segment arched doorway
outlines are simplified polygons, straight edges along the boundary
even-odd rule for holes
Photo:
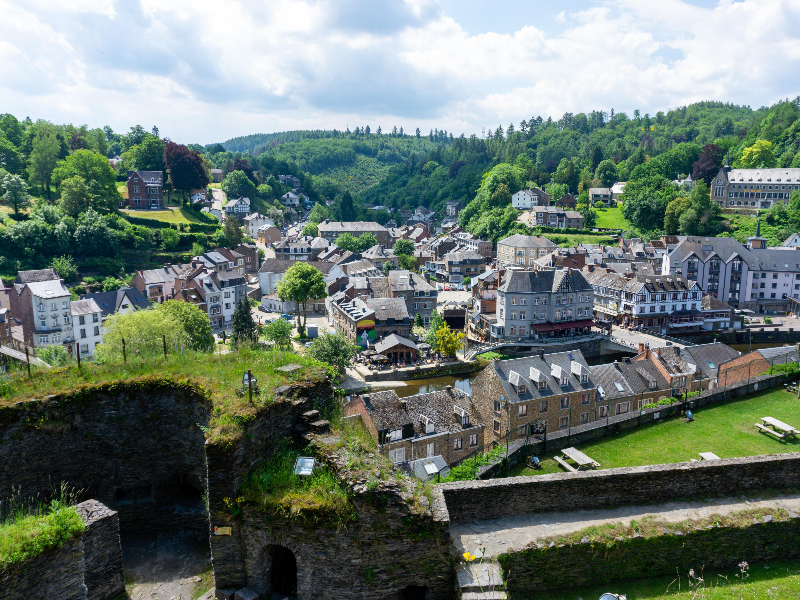
[[[400,600],[425,600],[427,595],[427,587],[422,586],[411,585],[413,586],[408,586],[400,590],[400,595],[399,593]]]
[[[269,547],[270,573],[270,582],[273,593],[277,593],[288,596],[297,596],[297,568],[296,559],[293,553],[288,549],[282,546],[273,545]]]

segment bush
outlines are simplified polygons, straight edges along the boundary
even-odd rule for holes
[[[220,227],[219,221],[214,217],[211,218],[218,224],[214,225],[207,225],[192,223],[189,224],[189,232],[194,233],[215,233]]]
[[[61,367],[70,364],[72,359],[64,346],[60,345],[50,345],[37,350],[37,357],[52,367]]]
[[[69,282],[78,279],[79,274],[76,266],[71,256],[62,256],[54,258],[51,262],[50,265],[64,281]]]
[[[764,323],[766,324],[770,324],[773,322],[771,318],[769,316],[765,316],[767,317],[764,317]]]
[[[104,275],[108,275],[115,276],[120,274],[124,269],[124,262],[120,259],[105,257],[91,257],[81,261],[81,266],[86,270],[97,271]]]

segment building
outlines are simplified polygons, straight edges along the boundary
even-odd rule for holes
[[[420,314],[426,326],[430,323],[431,314],[437,305],[438,290],[436,286],[429,283],[425,278],[418,274],[407,270],[391,270],[388,275],[390,297],[401,299],[405,302],[408,315],[413,319]]]
[[[81,300],[90,300],[94,301],[101,311],[101,318],[103,321],[109,316],[116,313],[125,314],[139,310],[145,310],[150,308],[151,304],[146,297],[141,291],[131,287],[122,287],[115,291],[85,294],[81,296]]]
[[[138,208],[158,210],[164,210],[163,193],[163,171],[128,171],[127,188],[127,200],[123,200],[123,204],[129,208]]]
[[[399,265],[399,259],[391,249],[379,245],[375,245],[362,253],[362,257],[374,264],[376,268],[383,270],[386,263],[391,264],[393,269],[397,269]]]
[[[173,265],[168,263],[164,267],[157,269],[137,270],[131,282],[131,286],[142,293],[149,302],[153,304],[158,304],[170,299],[174,296],[175,288],[175,280],[181,273],[187,269],[191,265]]]
[[[456,200],[450,200],[445,205],[445,212],[446,216],[451,217],[457,217],[458,213],[462,207],[461,202]]]
[[[234,200],[229,200],[227,204],[225,204],[224,209],[225,215],[228,217],[233,216],[241,220],[250,213],[250,198],[241,197]]]
[[[4,307],[0,309],[0,345],[5,346],[13,346],[12,333],[11,326],[12,328],[10,308]]]
[[[337,292],[328,298],[326,305],[329,322],[333,328],[352,342],[358,344],[364,349],[377,341],[375,330],[375,313],[362,298],[351,298],[343,292]]]
[[[781,244],[784,247],[795,249],[800,248],[800,233],[794,233]]]
[[[365,298],[364,301],[374,315],[374,328],[376,339],[381,339],[391,334],[395,334],[407,338],[410,336],[412,323],[407,309],[405,300],[402,298]]]
[[[720,364],[718,370],[718,387],[726,387],[742,382],[748,381],[754,377],[768,373],[771,368],[783,365],[796,365],[800,363],[800,353],[796,345],[755,350],[747,354],[732,358]]]
[[[41,281],[32,281],[25,283],[20,292],[20,306],[22,327],[25,345],[37,348],[57,344],[64,344],[73,342],[73,330],[71,314],[71,301],[70,294],[61,279],[50,279]]]
[[[8,294],[8,306],[11,310],[11,317],[19,322],[21,319],[20,299],[22,291],[27,283],[60,279],[55,270],[51,268],[36,270],[18,271],[17,275],[13,284],[9,287],[3,286],[3,297],[5,300],[5,294]]]
[[[525,338],[561,337],[582,334],[592,327],[593,290],[580,271],[573,269],[563,270],[521,271],[515,270],[507,271],[497,293],[496,323],[492,326],[490,333],[493,340]]]
[[[416,362],[418,354],[418,347],[414,342],[404,337],[394,334],[390,334],[375,344],[375,351],[387,357],[393,362]]]
[[[436,271],[437,279],[453,283],[460,283],[466,277],[473,277],[478,275],[482,272],[486,262],[486,258],[472,250],[460,249],[451,251],[445,254],[441,262],[442,268]]]
[[[481,340],[489,339],[492,325],[496,325],[496,315],[497,293],[501,278],[505,272],[492,269],[485,271],[478,276],[471,279],[471,291],[473,302],[473,309],[468,315],[468,328],[470,336]]]
[[[238,255],[244,259],[244,273],[250,274],[257,273],[260,266],[260,260],[258,248],[255,244],[247,243],[242,243],[231,252]]]
[[[510,266],[534,266],[536,259],[552,252],[558,248],[557,244],[541,236],[527,236],[520,234],[516,234],[497,242],[497,259],[499,264]]]
[[[490,260],[494,254],[493,242],[489,241],[480,240],[470,233],[461,231],[453,234],[453,237],[456,241],[459,247],[476,252],[483,257]]]
[[[383,246],[387,246],[391,245],[389,233],[384,227],[375,222],[337,222],[326,220],[318,224],[318,235],[326,239],[331,242],[335,242],[336,238],[344,233],[348,233],[354,237],[358,237],[365,233],[372,233],[375,237],[378,244]]]
[[[249,214],[242,219],[243,225],[248,234],[251,239],[257,239],[259,228],[266,225],[273,227],[275,227],[274,221],[258,212]]]
[[[538,207],[533,207],[528,211],[521,214],[518,221],[530,227],[546,227],[562,229],[569,228],[583,229],[583,217],[580,212],[566,210],[556,206],[542,206]]]
[[[612,199],[615,203],[616,202],[620,201],[625,188],[626,182],[617,182],[611,187]]]
[[[267,256],[273,258],[281,260],[300,261],[317,261],[320,254],[327,249],[329,242],[323,238],[307,236],[300,236],[300,237],[283,240],[273,243],[271,247],[267,249]]]
[[[73,339],[78,346],[82,358],[92,358],[98,345],[103,342],[102,321],[103,312],[93,299],[83,299],[71,302],[71,309],[73,329],[72,333]]]
[[[531,189],[520,190],[512,195],[512,206],[517,209],[526,210],[534,206],[550,206],[551,197],[549,194],[538,188],[535,187]]]
[[[303,196],[292,192],[288,192],[280,197],[281,202],[286,206],[294,208],[299,208],[302,202]]]
[[[609,206],[612,200],[612,192],[610,188],[589,188],[589,197],[590,205],[593,206],[598,202],[603,202],[607,206]]]
[[[275,293],[278,283],[283,277],[285,273],[296,261],[276,259],[265,259],[259,269],[258,275],[260,288],[263,296]],[[337,265],[333,263],[324,261],[309,261],[307,262],[323,273],[323,280],[328,284],[347,277],[346,273]]]
[[[691,356],[683,353],[680,347],[675,346],[659,348],[653,351],[648,347],[641,348],[644,344],[640,344],[640,353],[630,359],[632,364],[636,367],[646,364],[651,368],[650,372],[656,372],[661,376],[668,386],[666,389],[670,390],[669,396],[674,397],[684,396],[687,392],[697,390],[698,384],[692,385],[698,367],[692,362],[685,360]],[[656,388],[655,379],[649,382],[650,389]]]
[[[694,364],[697,369],[694,378],[700,382],[699,389],[704,390],[713,389],[719,387],[719,370],[722,365],[741,356],[741,352],[735,350],[724,344],[716,343],[688,346],[681,350],[681,354],[687,362]]]
[[[574,195],[567,193],[561,198],[555,201],[555,206],[565,209],[575,209],[577,205],[577,200]]]
[[[223,174],[221,169],[213,169],[213,167],[210,171],[213,182],[221,182],[223,177]]]
[[[446,464],[454,464],[484,446],[484,424],[479,411],[468,394],[448,385],[445,390],[399,398],[394,390],[354,396],[344,408],[345,417],[360,414],[367,428],[376,440],[379,452],[388,456],[394,464],[403,464],[412,460],[441,456]]]
[[[255,239],[261,244],[268,247],[272,244],[282,240],[281,232],[272,222],[259,227]]]
[[[278,178],[279,182],[283,185],[287,185],[294,190],[298,190],[301,189],[301,181],[296,177],[292,175],[279,175]]]
[[[588,365],[579,349],[571,352],[544,354],[512,360],[494,360],[471,383],[472,399],[479,412],[487,420],[486,443],[496,445],[516,440],[541,431],[544,425],[548,432],[564,430],[593,422],[598,419],[596,400],[597,389]]]
[[[745,207],[767,209],[776,201],[787,205],[792,192],[800,190],[800,168],[744,169],[734,169],[730,167],[728,157],[725,164],[712,181],[710,194],[712,200],[722,207],[731,208]]]
[[[710,294],[706,294],[702,297],[701,306],[703,321],[702,330],[716,330],[731,329],[735,327],[734,316],[734,309],[728,304],[718,299]]]

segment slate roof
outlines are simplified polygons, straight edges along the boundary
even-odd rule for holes
[[[117,311],[126,297],[133,307],[133,308],[141,310],[149,308],[151,304],[147,298],[138,289],[127,287],[122,287],[115,291],[105,292],[100,292],[82,295],[81,299],[90,299],[94,300],[102,312],[103,319]]]
[[[716,378],[721,364],[734,358],[740,357],[741,353],[722,343],[714,343],[687,347],[681,351],[686,361],[695,364],[704,376],[708,378]]]
[[[68,296],[69,292],[60,279],[55,280],[50,280],[30,282],[26,284],[26,285],[35,296],[46,299],[49,298]]]
[[[738,256],[753,268],[757,267],[758,261],[752,252],[734,238],[720,237],[710,238],[691,236],[678,242],[676,247],[668,254],[671,264],[681,265],[691,254],[696,255],[701,261],[706,262],[713,256],[719,257],[723,262],[728,263]],[[668,244],[675,243],[667,239],[662,238]]]
[[[756,258],[757,262],[755,267],[750,266],[753,270],[780,271],[796,272],[800,270],[800,249],[789,249],[782,246],[777,248],[755,249],[749,251]]]
[[[702,299],[702,310],[724,310],[729,311],[733,308],[729,304],[719,299],[711,294],[705,294]]]
[[[427,282],[424,277],[416,273],[406,270],[391,270],[388,279],[393,292],[414,291],[430,291],[437,290],[435,286]]]
[[[609,188],[590,188],[589,191],[590,196],[595,195],[611,195],[611,189]]]
[[[375,351],[380,353],[393,348],[398,345],[401,345],[412,349],[417,350],[418,346],[412,341],[396,334],[391,334],[375,344]]]
[[[100,308],[93,299],[89,298],[90,299],[83,299],[71,302],[71,313],[73,316],[91,314],[102,312]]]
[[[410,415],[394,390],[386,390],[388,391],[376,392],[362,395],[361,399],[371,418],[376,429],[380,431],[386,429],[391,431],[401,429],[405,425],[413,423]]]
[[[787,362],[798,362],[798,352],[795,346],[784,346],[782,347],[776,347],[757,350],[765,360],[772,362],[773,360],[775,364],[783,364]]]
[[[365,259],[391,259],[395,258],[394,252],[390,249],[385,248],[380,245],[375,245],[370,248],[361,254]]]
[[[569,283],[572,292],[591,291],[593,288],[580,271],[574,269],[572,271],[564,270],[520,271],[513,270],[507,271],[505,279],[499,290],[506,293],[533,293],[556,292],[563,282]]]
[[[322,231],[334,233],[354,232],[386,232],[385,228],[376,222],[338,222],[326,220],[318,224],[318,231]]]
[[[498,246],[501,245],[512,246],[516,248],[558,248],[557,244],[542,236],[527,236],[520,234],[515,234],[498,242]]]
[[[452,250],[443,256],[444,261],[457,264],[468,262],[485,262],[486,258],[473,250]]]
[[[20,271],[18,273],[15,282],[21,284],[51,280],[56,280],[60,279],[55,269],[49,268],[47,269]]]
[[[265,259],[262,265],[259,269],[259,272],[270,273],[285,273],[292,265],[297,264],[298,261],[285,260],[281,259]],[[315,267],[325,275],[326,275],[337,265],[331,262],[319,261],[301,261],[305,264],[308,264]]]
[[[409,317],[405,300],[401,298],[369,298],[364,301],[375,313],[376,319],[384,324],[390,318],[394,318],[395,322],[410,318]]]
[[[539,355],[504,361],[494,360],[490,367],[494,369],[511,402],[522,402],[540,398],[545,399],[556,398],[564,393],[569,392],[594,389],[596,386],[588,366],[580,350],[569,352],[546,354],[543,359]],[[568,376],[566,386],[561,387],[560,383],[551,374],[553,363],[564,370]],[[571,365],[573,361],[581,365],[588,375],[587,383],[581,383],[579,378],[572,373]],[[530,368],[535,368],[546,382],[546,389],[540,390],[538,385],[531,384]],[[509,379],[512,371],[516,372],[519,376],[518,382],[526,384],[526,391],[522,394],[517,394]]]
[[[728,172],[727,177],[730,182],[760,182],[764,183],[769,182],[800,182],[800,168],[768,168],[750,169],[734,168]]]
[[[695,365],[688,363],[682,355],[679,347],[671,346],[673,347],[663,347],[656,350],[655,355],[659,358],[662,365],[672,376],[677,376],[696,372]]]
[[[469,395],[460,389],[452,387],[448,389],[410,396],[403,399],[406,404],[408,413],[411,417],[415,432],[415,437],[425,437],[426,433],[425,421],[422,417],[429,419],[434,425],[434,433],[469,431],[484,424]],[[460,413],[456,413],[455,406],[469,414],[471,423],[466,427],[462,425]]]
[[[601,395],[603,399],[608,400],[630,396],[636,393],[628,382],[618,362],[611,363],[593,366],[589,367],[593,379],[598,388],[598,392],[602,389]]]

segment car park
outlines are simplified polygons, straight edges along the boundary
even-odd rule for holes
[[[262,312],[269,312],[266,307],[262,304],[261,304],[259,305],[258,306],[258,310]]]
[[[293,315],[284,313],[285,314],[281,314],[280,318],[284,319],[291,322],[293,318]]]

